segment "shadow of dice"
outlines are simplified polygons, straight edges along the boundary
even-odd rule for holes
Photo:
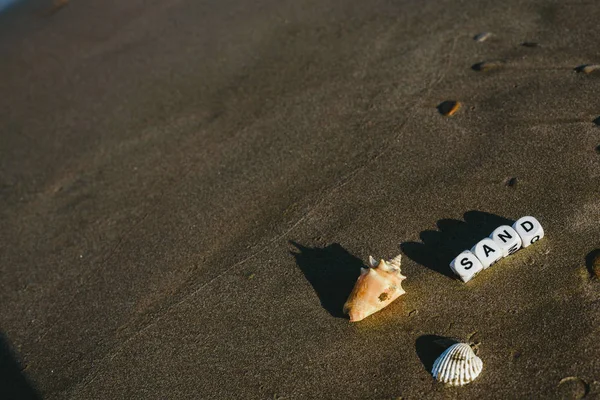
[[[544,231],[541,225],[537,219],[531,216],[526,216],[517,220],[512,227],[505,225],[498,227],[491,233],[489,237],[481,240],[470,250],[466,250],[461,253],[450,263],[450,267],[455,274],[464,282],[468,282],[480,271],[489,267],[502,258],[513,254],[518,251],[521,247],[527,247],[544,237]]]

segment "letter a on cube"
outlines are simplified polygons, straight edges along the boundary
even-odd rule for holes
[[[484,269],[486,269],[501,258],[503,257],[503,253],[501,248],[493,240],[489,238],[485,238],[476,244],[471,250],[480,261]]]
[[[522,240],[522,246],[525,248],[529,246],[544,237],[544,231],[541,225],[537,219],[531,216],[525,216],[516,221],[513,225],[513,227],[521,238]]]
[[[503,257],[513,254],[521,248],[522,244],[521,238],[515,230],[511,227],[507,225],[503,225],[495,229],[489,237],[501,248],[503,253]]]
[[[480,271],[484,268],[478,258],[469,250],[466,250],[461,253],[450,263],[450,267],[455,274],[458,275],[463,282],[467,282]]]

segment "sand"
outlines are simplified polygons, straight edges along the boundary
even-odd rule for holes
[[[597,32],[600,8],[594,1],[340,1],[336,0],[188,1],[73,1],[57,10],[47,1],[26,1],[0,14],[0,249],[1,399],[291,399],[596,398],[600,397],[600,281],[593,277],[591,259],[600,246],[600,124],[600,76],[575,72],[577,66],[600,63]],[[447,263],[499,225],[526,215],[536,216],[547,232],[543,240],[494,265],[465,284],[453,277]],[[340,309],[368,255],[387,259],[402,252],[406,294],[379,313],[352,325]],[[434,342],[447,337],[476,344],[485,369],[474,383],[459,389],[438,385],[429,373],[433,358],[443,350]],[[460,110],[447,118],[437,108],[445,101],[460,101]],[[471,68],[481,62],[498,62],[499,68]],[[493,33],[486,41],[473,40],[481,32]]]

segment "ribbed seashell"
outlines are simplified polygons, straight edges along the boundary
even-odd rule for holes
[[[464,343],[456,343],[444,351],[434,363],[432,371],[433,377],[440,382],[446,384],[453,386],[461,386],[471,382],[480,374],[483,368],[483,363],[481,359],[477,357],[470,346]]]
[[[370,268],[361,268],[361,273],[348,299],[344,305],[344,313],[348,314],[351,322],[357,322],[380,310],[388,305],[400,296],[406,292],[401,286],[401,282],[407,278],[401,274],[401,254],[393,259],[388,261],[380,260],[378,263],[373,257],[369,257]]]

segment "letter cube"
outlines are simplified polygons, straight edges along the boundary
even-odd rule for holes
[[[494,263],[503,257],[503,252],[499,245],[495,243],[492,239],[488,238],[484,238],[473,247],[471,251],[480,261],[484,269],[486,269]]]
[[[516,221],[513,225],[513,229],[518,233],[522,240],[522,246],[525,248],[534,243],[540,239],[544,237],[544,231],[541,225],[537,219],[531,216],[525,216]]]
[[[515,230],[511,227],[507,225],[503,225],[495,229],[489,237],[502,249],[503,257],[513,254],[521,248],[522,244],[521,238]]]
[[[469,250],[466,250],[461,253],[450,263],[450,267],[455,274],[458,275],[463,282],[467,282],[480,271],[484,268],[478,258]]]

